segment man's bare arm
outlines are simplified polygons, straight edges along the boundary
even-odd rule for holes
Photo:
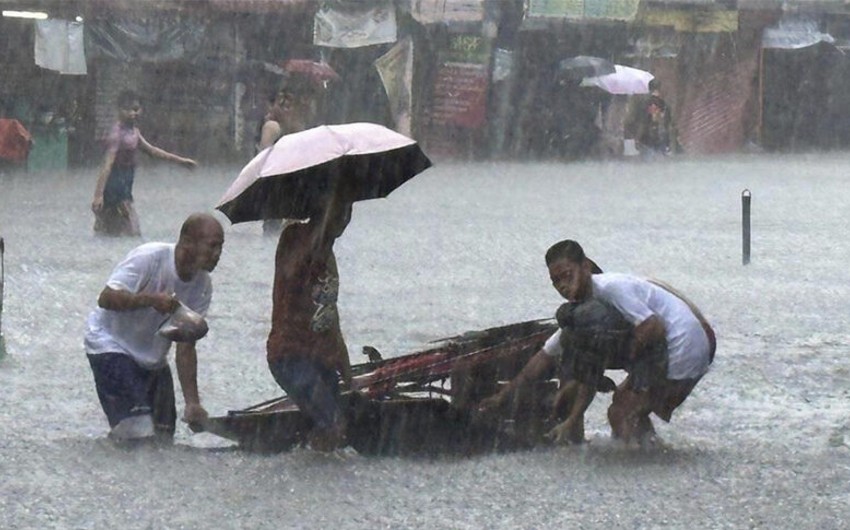
[[[107,286],[103,290],[100,294],[98,300],[99,307],[109,310],[118,311],[127,311],[149,307],[153,308],[163,314],[170,314],[177,308],[179,303],[173,294],[161,293],[134,293],[129,291],[113,289]]]
[[[139,137],[139,146],[142,151],[151,156],[179,164],[191,169],[197,166],[197,162],[195,160],[177,155],[155,146],[146,141],[140,134]]]
[[[185,404],[184,416],[183,420],[189,423],[198,423],[204,421],[208,415],[201,405],[199,395],[197,383],[197,354],[194,342],[177,343],[175,362]]]
[[[479,410],[484,411],[502,406],[507,400],[512,395],[518,390],[535,381],[541,380],[552,368],[555,364],[555,358],[540,350],[530,359],[517,376],[512,379],[504,388],[497,393],[482,401],[479,406]]]
[[[658,317],[653,315],[637,325],[634,329],[629,356],[632,360],[636,359],[643,353],[645,349],[665,339],[666,331],[663,323]]]
[[[261,129],[261,135],[258,149],[262,150],[276,142],[281,136],[281,127],[277,121],[269,120],[264,123]]]
[[[589,385],[573,380],[565,384],[573,387],[568,390],[573,390],[574,394],[571,407],[567,418],[548,432],[546,437],[557,443],[579,443],[583,442],[583,433],[584,415],[589,406],[592,402],[596,394],[596,388]]]

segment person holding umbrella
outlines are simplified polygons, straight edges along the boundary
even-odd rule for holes
[[[652,79],[649,83],[649,95],[645,97],[638,97],[631,103],[625,125],[626,135],[635,139],[639,151],[648,157],[674,154],[677,150],[677,145],[672,109],[661,95],[661,85],[657,79]]]
[[[346,180],[335,179],[333,190],[327,193],[314,213],[306,222],[289,224],[281,234],[276,252],[273,291],[272,326],[267,342],[267,358],[270,370],[276,381],[315,424],[310,446],[320,450],[330,450],[345,445],[345,419],[339,403],[340,379],[346,387],[351,381],[351,367],[347,348],[340,329],[337,305],[339,278],[333,246],[350,221],[353,198]]]
[[[305,220],[291,223],[281,233],[276,253],[271,329],[266,345],[269,368],[275,379],[304,413],[312,419],[315,428],[310,438],[314,449],[329,450],[344,445],[346,437],[345,416],[338,400],[341,386],[347,386],[352,376],[348,352],[340,330],[337,303],[339,280],[333,246],[350,221],[353,202],[385,197],[432,164],[414,140],[380,125],[369,123],[351,123],[338,125],[325,125],[284,136],[246,165],[216,206],[234,223],[283,218]]]

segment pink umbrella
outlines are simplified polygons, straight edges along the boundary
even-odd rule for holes
[[[412,177],[431,166],[431,162],[414,140],[380,125],[369,123],[352,123],[339,125],[325,125],[281,137],[276,143],[261,152],[245,166],[216,206],[234,223],[264,219],[278,219],[285,218],[304,219],[316,213],[318,200],[334,188],[334,179],[353,179],[354,201],[385,197]]]
[[[649,93],[649,83],[654,77],[652,73],[627,66],[615,65],[615,72],[610,74],[593,77],[585,77],[579,86],[590,87],[594,86],[600,88],[611,94],[645,94]]]

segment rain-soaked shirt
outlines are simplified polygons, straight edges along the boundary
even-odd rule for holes
[[[114,166],[121,167],[136,167],[136,155],[141,134],[136,126],[127,127],[119,121],[112,127],[106,141],[107,148],[107,152],[115,154]]]
[[[300,357],[313,359],[333,370],[340,370],[347,353],[340,329],[337,305],[339,282],[332,250],[325,255],[310,252],[307,248],[311,243],[311,228],[308,224],[298,223],[287,227],[281,235],[276,255],[276,269],[273,292],[272,327],[267,343],[267,357],[270,362],[287,357]]]
[[[657,316],[662,322],[665,328],[668,351],[668,365],[667,378],[675,380],[698,378],[707,372],[710,361],[710,343],[702,324],[687,304],[680,298],[659,286],[646,280],[625,274],[615,273],[604,273],[592,275],[594,297],[598,297],[612,304],[631,323],[636,326],[652,316]],[[557,356],[561,354],[560,337],[560,329],[547,340],[543,348],[544,352],[550,355]]]
[[[198,271],[192,279],[186,282],[182,281],[177,274],[175,262],[175,244],[153,242],[144,244],[131,251],[122,262],[116,266],[107,282],[107,286],[115,290],[122,290],[137,293],[174,293],[181,302],[198,313],[206,315],[212,296],[212,283],[208,271]],[[172,342],[156,333],[169,316],[149,307],[126,311],[113,311],[98,307],[88,316],[88,329],[84,341],[86,354],[98,354],[111,352],[128,354],[143,367],[150,369],[164,366]]]

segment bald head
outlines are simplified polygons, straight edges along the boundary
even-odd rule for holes
[[[187,218],[182,225],[175,253],[176,264],[179,276],[185,280],[192,277],[199,270],[213,271],[216,266],[220,257],[224,241],[224,233],[220,222],[212,215],[205,213],[194,213]]]
[[[223,234],[223,229],[219,221],[213,215],[206,213],[193,213],[185,220],[181,228],[179,239],[180,241],[196,239],[206,233],[212,231],[217,231]]]

